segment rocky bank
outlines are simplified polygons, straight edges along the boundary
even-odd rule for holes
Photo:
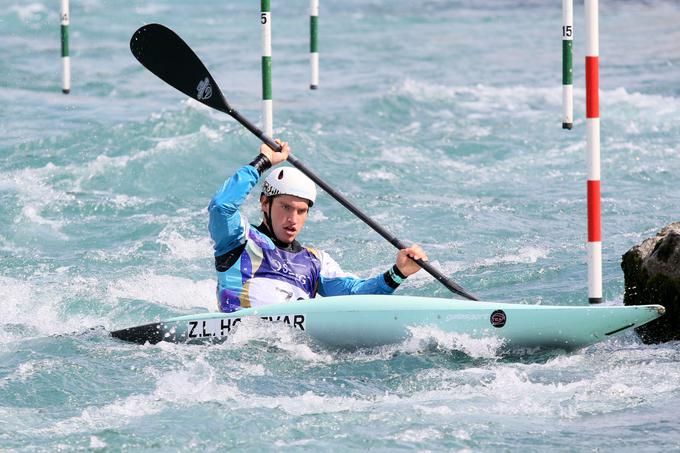
[[[656,343],[676,340],[680,340],[680,222],[675,222],[665,227],[654,237],[648,238],[640,244],[635,246],[623,255],[621,266],[624,272],[625,286],[624,305],[662,304],[666,309],[666,315],[635,330],[645,343]]]

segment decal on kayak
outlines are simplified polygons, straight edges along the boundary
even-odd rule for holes
[[[187,325],[188,339],[214,338],[220,338],[228,336],[235,331],[237,324],[241,322],[241,318],[231,318],[227,319],[211,319],[188,321]],[[306,323],[306,316],[303,314],[295,314],[293,315],[286,315],[263,317],[259,318],[271,322],[280,322],[303,331],[305,331]]]
[[[273,322],[281,322],[303,331],[305,331],[305,324],[306,316],[303,314],[298,314],[294,315],[290,315],[262,317],[259,319],[267,320]]]
[[[493,326],[497,328],[502,328],[506,323],[507,318],[505,312],[502,310],[497,310],[492,313],[490,317],[490,321],[492,325]]]
[[[447,321],[476,321],[484,319],[486,315],[482,314],[462,313],[460,314],[456,314],[446,315],[444,319]]]

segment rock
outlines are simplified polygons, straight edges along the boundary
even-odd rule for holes
[[[635,329],[644,343],[657,343],[676,340],[680,340],[680,222],[675,222],[665,227],[654,237],[646,239],[640,244],[635,246],[623,255],[621,266],[623,270],[625,283],[624,305],[660,304],[666,308],[666,313],[663,317]]]

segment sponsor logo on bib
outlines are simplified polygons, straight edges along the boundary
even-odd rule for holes
[[[304,285],[307,281],[307,276],[303,274],[299,274],[294,272],[286,263],[283,263],[278,260],[272,257],[270,261],[271,262],[271,266],[274,271],[291,276],[300,283]]]

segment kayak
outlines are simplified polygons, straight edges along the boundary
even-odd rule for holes
[[[620,307],[575,307],[530,305],[482,302],[425,261],[417,260],[419,265],[450,290],[475,302],[423,297],[368,295],[330,297],[243,309],[232,313],[209,313],[184,316],[112,332],[114,338],[142,344],[166,341],[176,343],[208,343],[226,341],[241,325],[251,321],[278,323],[303,332],[315,341],[331,347],[347,348],[370,347],[399,343],[410,337],[413,327],[430,326],[448,333],[465,335],[475,338],[496,338],[510,348],[554,348],[573,350],[605,339],[613,335],[656,319],[664,313],[664,308],[657,305]],[[146,68],[170,85],[204,105],[228,114],[273,150],[280,151],[282,146],[265,134],[230,105],[203,63],[188,45],[173,31],[161,24],[147,24],[137,30],[130,41],[131,52]],[[407,246],[355,206],[312,172],[293,155],[288,154],[287,161],[303,173],[330,195],[398,249],[403,249]]]
[[[439,298],[383,295],[355,295],[311,299],[243,309],[230,313],[202,313],[171,318],[164,321],[113,331],[111,335],[120,340],[141,344],[155,344],[162,341],[174,343],[212,343],[225,342],[246,321],[258,319],[301,331],[317,342],[333,348],[365,348],[399,343],[409,338],[413,327],[431,326],[444,332],[465,335],[474,338],[497,338],[506,350],[529,348],[575,350],[606,339],[614,335],[649,322],[663,315],[666,309],[659,305],[627,306],[552,306],[455,300]]]

